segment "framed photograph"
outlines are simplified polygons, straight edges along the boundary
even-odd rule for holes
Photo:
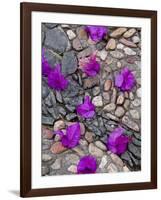
[[[21,3],[21,133],[21,183],[20,193],[21,197],[27,197],[102,192],[147,189],[157,189],[157,11],[77,6],[29,3]]]

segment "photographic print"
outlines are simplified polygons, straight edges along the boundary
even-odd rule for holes
[[[31,197],[55,195],[75,194],[104,192],[125,191],[157,188],[157,12],[150,10],[139,10],[81,6],[32,3],[21,3],[20,15],[21,23],[21,44],[20,48],[21,78],[21,137],[20,148],[21,156],[20,193],[21,197]]]
[[[109,173],[132,172],[141,170],[141,28],[137,27],[119,27],[88,25],[68,24],[42,23],[41,29],[42,39],[42,140],[42,176],[97,173]]]

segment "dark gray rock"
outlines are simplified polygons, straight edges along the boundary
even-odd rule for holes
[[[62,59],[62,57],[58,54],[50,49],[45,49],[45,51],[44,55],[46,59],[52,68],[54,68],[56,64],[60,64]]]
[[[70,49],[70,43],[67,36],[64,31],[60,28],[53,28],[55,29],[51,29],[46,32],[45,45],[46,46],[53,49],[55,51],[59,53],[64,53],[65,51]]]
[[[59,114],[58,107],[54,107],[54,106],[50,108],[47,108],[48,111],[53,118],[53,119],[57,120],[55,119],[59,119]]]
[[[133,144],[137,146],[141,146],[141,141],[136,139],[136,138],[133,137],[132,142]]]
[[[52,107],[52,105],[53,105],[51,101],[51,97],[50,94],[49,94],[44,101],[44,102],[47,107]]]
[[[66,114],[66,111],[63,107],[59,106],[57,108],[59,113],[63,116],[67,115]]]
[[[42,176],[43,176],[47,175],[49,172],[49,168],[46,166],[42,166],[42,172],[41,170]]]
[[[136,157],[139,159],[141,158],[141,148],[137,146],[133,145],[135,144],[129,143],[128,148],[131,153]]]
[[[66,115],[66,119],[69,121],[74,119],[78,116],[74,113],[70,113]]]
[[[47,125],[53,125],[53,124],[55,120],[51,117],[47,116],[46,118],[46,116],[42,116],[42,124]]]
[[[57,101],[60,103],[63,103],[63,99],[60,91],[56,91],[55,93]]]
[[[121,155],[121,159],[122,159],[127,162],[130,166],[131,167],[133,167],[133,163],[130,157],[130,156],[127,151]]]
[[[68,51],[70,52],[65,52],[62,60],[62,72],[64,75],[68,75],[74,73],[77,69],[77,59],[75,55],[74,51]]]
[[[57,24],[53,23],[44,23],[47,28],[51,29],[57,26]]]
[[[75,108],[75,106],[72,106],[68,104],[65,105],[65,106],[70,112],[74,112]]]
[[[48,96],[49,92],[49,88],[48,90],[47,86],[42,86],[42,98],[44,99]]]

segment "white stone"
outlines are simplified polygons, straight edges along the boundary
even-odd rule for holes
[[[132,48],[127,47],[125,48],[124,49],[125,54],[130,55],[136,55],[136,52],[131,49]]]
[[[97,96],[93,98],[92,102],[96,107],[100,107],[103,106],[102,96]]]
[[[108,161],[108,156],[106,155],[104,155],[101,160],[101,161],[99,165],[100,170],[101,169],[105,167]]]
[[[118,44],[117,45],[117,49],[123,49],[124,47],[124,45],[120,43]]]
[[[137,97],[141,98],[141,88],[137,89],[137,90],[136,94],[137,92]]]
[[[135,43],[136,44],[140,42],[140,38],[137,36],[133,36],[132,39],[133,43]]]
[[[72,40],[76,37],[76,35],[72,30],[68,30],[67,33],[69,39]]]
[[[102,60],[104,61],[106,59],[108,52],[105,50],[101,50],[103,51],[99,51],[97,54],[101,59]]]
[[[75,165],[70,165],[72,166],[68,167],[68,171],[73,173],[77,173],[77,166]]]

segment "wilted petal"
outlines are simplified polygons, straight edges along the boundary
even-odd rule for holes
[[[92,118],[95,114],[95,107],[94,105],[90,100],[89,96],[86,96],[84,100],[84,103],[77,106],[76,110],[79,115],[85,118]]]
[[[126,67],[125,68],[121,70],[120,74],[116,75],[115,78],[115,86],[119,88],[120,90],[125,91],[129,91],[135,86],[136,82],[135,78],[132,72]]]
[[[61,139],[63,146],[70,148],[72,148],[76,146],[76,144],[77,146],[80,139],[80,127],[79,123],[75,123],[75,124],[68,126],[66,130],[66,135],[63,135],[62,140]]]
[[[43,47],[42,52],[42,72],[43,76],[46,76],[47,77],[50,73],[52,69],[50,65],[45,57],[44,53],[45,55],[45,50]]]
[[[114,153],[119,155],[123,153],[127,150],[127,146],[130,140],[129,137],[124,134],[124,129],[122,128],[118,128],[114,129],[113,133],[112,131],[107,141],[107,146],[108,150],[109,150]]]
[[[100,65],[98,61],[96,59],[96,55],[94,54],[93,53],[90,57],[86,58],[82,58],[79,63],[79,66],[81,70],[89,76],[95,76],[99,73],[100,69]]]
[[[61,65],[59,64],[57,64],[53,70],[52,70],[48,76],[48,85],[52,88],[56,90],[64,90],[68,85],[68,81],[61,72]]]
[[[84,174],[95,173],[97,168],[97,164],[96,159],[92,156],[85,156],[81,158],[77,166],[77,173],[80,174]]]
[[[93,41],[97,42],[101,40],[105,37],[108,32],[108,31],[107,27],[101,26],[96,26],[88,25],[90,26],[86,26],[85,29],[87,32],[89,36]]]

